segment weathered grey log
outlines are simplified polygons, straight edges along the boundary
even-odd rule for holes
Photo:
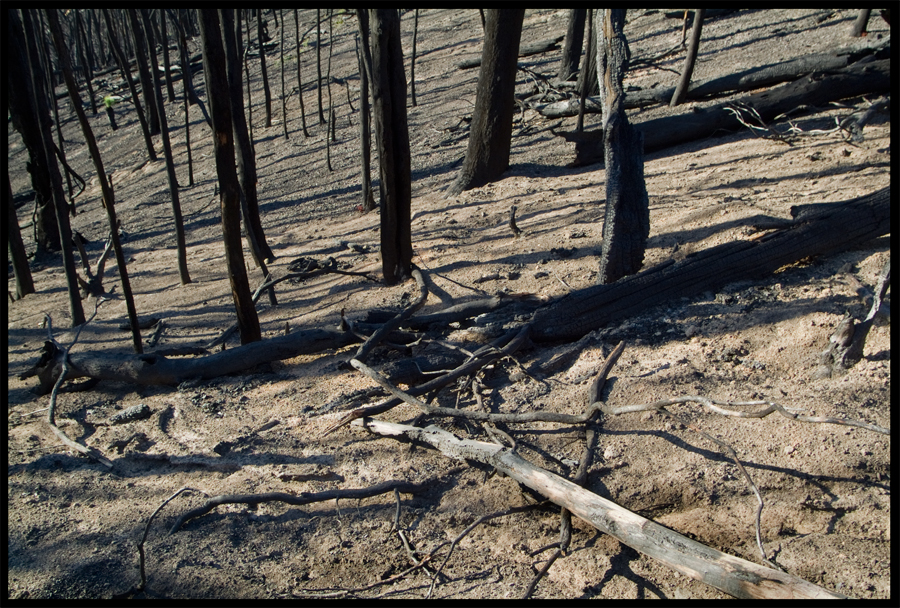
[[[753,107],[764,120],[768,121],[779,115],[796,110],[801,106],[822,107],[833,101],[864,95],[884,94],[890,90],[890,60],[881,60],[865,63],[858,63],[825,76],[814,74],[778,88],[751,95],[736,101],[724,103],[705,109],[696,109],[677,115],[648,120],[634,125],[644,135],[644,152],[648,153],[706,137],[719,132],[725,133],[745,128],[726,107],[741,104]],[[579,133],[555,132],[570,142],[575,142],[576,156],[573,165],[586,165],[603,161],[603,135],[601,129],[589,132]]]
[[[560,41],[563,40],[564,36],[558,36],[556,37],[527,44],[520,45],[518,56],[523,57],[542,53],[557,49]],[[456,65],[460,69],[469,69],[481,66],[481,54],[477,57],[461,61]]]
[[[593,286],[570,293],[554,303],[537,311],[532,320],[531,339],[548,341],[577,339],[598,328],[656,305],[720,288],[730,282],[762,277],[784,266],[810,256],[829,254],[855,246],[890,232],[890,186],[874,193],[848,201],[816,206],[816,210],[805,213],[803,206],[792,209],[795,220],[791,227],[770,233],[756,240],[730,242],[695,253],[678,262],[667,262],[610,284]]]
[[[666,528],[547,470],[535,466],[511,450],[498,444],[461,439],[435,426],[421,428],[369,419],[364,419],[352,423],[379,435],[399,437],[422,442],[434,447],[450,458],[476,461],[489,465],[567,509],[573,514],[631,547],[690,577],[738,598],[776,599],[840,599],[845,597],[795,576],[721,552]]]

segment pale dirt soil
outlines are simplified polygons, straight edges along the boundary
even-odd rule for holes
[[[53,259],[33,264],[38,292],[8,306],[8,598],[99,598],[122,592],[139,582],[137,548],[148,517],[169,495],[186,486],[217,494],[359,488],[387,480],[432,481],[426,494],[402,497],[401,524],[417,549],[426,552],[485,514],[534,501],[513,481],[446,458],[439,453],[349,428],[321,437],[369,379],[339,367],[354,351],[329,352],[274,363],[264,370],[173,388],[101,383],[88,392],[61,391],[57,419],[70,436],[102,451],[115,462],[114,473],[61,446],[42,418],[50,398],[32,395],[36,379],[20,380],[46,338],[42,317],[49,313],[62,343],[71,341],[62,269]],[[543,383],[522,376],[510,360],[483,371],[489,405],[497,411],[582,411],[590,376],[619,339],[628,343],[604,396],[611,405],[636,404],[689,393],[724,400],[772,399],[815,416],[848,417],[890,427],[890,324],[875,323],[862,362],[838,379],[814,379],[819,354],[845,311],[865,315],[856,280],[871,288],[890,253],[889,236],[857,249],[798,264],[762,281],[736,281],[722,290],[652,309],[604,329],[573,363]],[[425,311],[504,290],[552,298],[596,280],[606,179],[601,165],[569,169],[574,151],[532,109],[516,119],[510,171],[499,181],[446,201],[443,197],[465,151],[466,134],[448,132],[473,108],[477,70],[456,71],[454,63],[481,52],[480,22],[476,11],[424,10],[420,17],[416,79],[418,107],[410,109],[415,260],[434,284]],[[767,552],[787,571],[835,591],[862,598],[890,598],[890,442],[887,436],[842,426],[803,424],[780,417],[735,420],[683,405],[674,409],[734,448],[765,498],[761,531]],[[168,535],[175,517],[204,500],[196,494],[177,497],[155,519],[147,540],[147,597],[244,598],[290,597],[310,590],[361,587],[400,572],[411,564],[395,530],[393,496],[291,507],[278,503],[221,507]],[[884,113],[868,125],[861,145],[846,144],[837,134],[796,138],[793,147],[742,131],[648,155],[645,170],[652,213],[647,265],[751,234],[746,218],[761,214],[785,218],[793,204],[846,200],[882,188],[890,182],[890,122]],[[181,190],[192,284],[179,285],[163,162],[148,164],[136,118],[125,103],[117,111],[121,129],[112,134],[102,112],[90,120],[114,183],[138,313],[165,318],[169,328],[157,348],[205,345],[233,321],[233,309],[224,263],[209,133],[196,106],[190,110],[197,186]],[[736,466],[709,441],[656,413],[605,417],[587,488],[716,549],[759,563],[753,524],[756,501]],[[332,257],[356,270],[379,272],[377,213],[359,214],[357,114],[349,125],[345,89],[334,86],[339,141],[332,148],[333,173],[326,169],[324,131],[315,122],[314,48],[302,55],[310,139],[302,136],[296,94],[289,99],[291,139],[284,141],[278,102],[272,128],[255,127],[263,224],[278,259],[269,268],[278,277],[297,256]],[[721,598],[724,594],[662,566],[575,518],[571,554],[556,562],[534,593],[543,598]],[[843,46],[856,11],[744,11],[706,23],[695,80]],[[549,553],[530,553],[558,539],[557,508],[506,516],[476,528],[452,554],[434,597],[519,598]],[[416,291],[413,282],[389,288],[357,278],[333,275],[299,284],[281,283],[277,307],[259,304],[264,337],[292,328],[336,327],[343,307],[354,321],[373,308],[399,309]],[[525,458],[563,475],[572,475],[582,445],[580,428],[539,424],[510,426]],[[72,224],[92,241],[88,252],[96,259],[108,229],[88,154],[66,104],[68,160],[90,182]],[[128,355],[131,337],[117,328],[126,316],[122,299],[106,303],[82,334],[76,351]],[[679,42],[680,22],[637,10],[625,26],[634,58],[655,55]],[[352,17],[335,29],[334,74],[357,86]],[[527,11],[523,43],[565,31],[566,10]],[[632,74],[628,86],[674,85],[682,54]],[[421,572],[363,594],[413,599],[427,594],[430,576]],[[21,139],[10,127],[8,155],[14,193],[29,190]],[[187,183],[182,106],[167,104],[180,181]],[[138,403],[150,406],[151,418],[114,427],[92,424]],[[826,129],[851,110],[832,107],[797,122],[804,128]],[[524,366],[547,359],[567,345],[540,345],[517,354]],[[559,51],[522,59],[524,65],[553,77]],[[486,437],[478,425],[431,420],[460,436]],[[512,203],[525,236],[516,241],[505,224]],[[382,418],[409,422],[417,412],[402,405]],[[371,247],[369,254],[334,246],[336,237]],[[404,49],[411,48],[412,12],[403,16]],[[276,54],[269,54],[270,81],[280,91]],[[873,16],[870,35],[889,35],[886,23]],[[671,111],[659,108],[630,113],[636,121]],[[476,408],[470,391],[459,395],[459,407]],[[297,84],[294,59],[288,63],[288,88]],[[262,124],[261,94],[257,95],[253,124]],[[458,394],[446,390],[439,402],[452,406]],[[284,473],[312,476],[310,481],[285,481]],[[27,204],[18,210],[22,226],[31,218]],[[288,18],[288,49],[293,49],[293,22]],[[475,279],[497,272],[501,279],[477,283]],[[315,17],[303,10],[301,32]],[[374,366],[395,355],[375,353]],[[118,281],[113,261],[106,285]],[[567,258],[550,251],[575,247]]]

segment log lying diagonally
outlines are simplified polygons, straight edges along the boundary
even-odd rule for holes
[[[844,597],[798,577],[718,551],[644,518],[553,473],[535,466],[509,449],[497,444],[461,439],[435,426],[423,428],[368,419],[353,422],[376,434],[420,441],[438,449],[445,455],[458,460],[471,460],[487,464],[541,494],[597,528],[635,549],[694,579],[699,580],[735,597],[761,599],[838,599]]]
[[[593,286],[573,292],[552,304],[537,311],[532,321],[532,339],[545,341],[578,339],[589,332],[628,315],[633,315],[652,306],[720,288],[729,282],[757,278],[770,274],[782,267],[807,257],[845,250],[890,232],[890,186],[874,193],[843,202],[792,208],[793,222],[785,229],[777,230],[754,241],[733,241],[695,253],[678,262],[668,262],[610,284]]]
[[[537,311],[529,326],[524,327],[513,346],[497,345],[509,355],[529,336],[536,341],[560,341],[577,339],[600,327],[658,304],[716,289],[730,282],[760,277],[807,257],[839,252],[890,232],[890,187],[844,202],[801,206],[792,209],[793,221],[785,221],[788,227],[774,231],[755,241],[731,242],[696,253],[676,263],[669,262],[609,284],[590,287],[576,291]],[[74,353],[70,355],[70,378],[88,377],[149,385],[174,385],[193,378],[207,379],[248,369],[264,363],[342,347],[360,341],[352,332],[319,329],[300,331],[198,358],[168,358],[162,355],[104,356],[93,353]],[[61,362],[55,352],[48,352],[36,368],[44,395],[51,390],[61,370]],[[457,368],[453,377],[470,373],[501,355],[499,350]],[[432,390],[448,378],[441,376],[418,388]]]

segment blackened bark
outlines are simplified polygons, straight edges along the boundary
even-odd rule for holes
[[[319,124],[325,124],[325,119],[323,109],[322,95],[321,50],[322,41],[321,32],[321,17],[320,13],[321,9],[316,8],[316,32],[317,36],[316,53],[317,81],[318,110],[319,116]]]
[[[178,189],[178,185],[170,142],[159,77],[152,31],[148,9],[142,9],[141,13],[145,28],[148,34],[147,38],[151,69],[153,76],[153,90],[158,109],[162,140],[172,207],[177,251],[177,258],[181,283],[186,284],[191,282],[186,259],[186,241]]]
[[[225,56],[225,66],[228,79],[229,93],[237,157],[237,170],[244,202],[241,207],[245,226],[252,253],[257,264],[266,275],[265,261],[272,261],[275,257],[266,241],[259,214],[257,184],[258,179],[254,152],[244,116],[242,89],[241,68],[234,36],[235,30],[232,9],[220,9],[219,14],[221,22]],[[270,301],[274,296],[270,289]]]
[[[305,115],[305,110],[303,98],[303,89],[301,73],[301,54],[302,50],[300,37],[299,34],[299,19],[297,9],[294,9],[295,35],[297,59],[298,91],[298,95],[301,113],[301,118],[304,137],[309,137],[306,124]]]
[[[271,93],[268,80],[263,36],[264,24],[261,8],[257,15],[257,30],[261,69],[265,106],[265,127],[271,127]]]
[[[16,286],[16,296],[18,300],[27,295],[35,292],[33,281],[24,245],[19,226],[7,167],[3,174],[8,197],[6,205],[8,209],[7,216],[8,227],[7,231],[9,256],[13,264]]]
[[[369,96],[370,92],[369,81],[363,58],[363,53],[357,37],[357,51],[360,79],[360,131],[361,153],[361,181],[362,185],[361,200],[361,209],[366,212],[374,210],[376,206],[371,186],[371,140]],[[358,11],[364,16],[364,11]]]
[[[577,74],[584,40],[584,35],[587,13],[587,9],[570,9],[564,48],[557,78],[561,81],[566,81]]]
[[[175,102],[176,97],[172,81],[169,54],[167,29],[166,20],[166,8],[159,7],[160,31],[160,39],[163,57],[163,64],[165,72],[165,80],[169,103]],[[182,73],[184,78],[184,71],[189,69],[189,66],[183,66]]]
[[[414,22],[411,57],[410,68],[410,82],[411,102],[413,107],[417,106],[415,90],[415,71],[416,49],[418,22],[418,9],[415,9],[414,16]]]
[[[138,20],[136,9],[130,8],[127,11],[131,27],[134,50],[145,106],[147,110],[147,118],[151,136],[160,134],[160,124],[155,96],[153,89],[153,79],[148,68],[145,38]]]
[[[696,10],[692,32],[687,54],[682,74],[669,105],[674,108],[683,101],[688,89],[694,67],[699,45],[706,9],[701,9]]]
[[[142,107],[134,84],[131,77],[130,67],[123,54],[119,46],[114,30],[108,10],[104,8],[103,12],[107,27],[111,48],[125,80],[129,88],[130,94],[136,110],[148,152],[149,159],[156,162],[157,158],[149,128],[148,122]]]
[[[603,242],[598,283],[611,283],[627,275],[634,274],[641,268],[649,232],[649,203],[643,175],[643,137],[628,121],[624,107],[624,92],[622,84],[628,63],[628,49],[623,30],[625,19],[625,9],[603,9],[598,12],[594,29],[597,37],[597,62],[603,108],[604,150],[606,174],[606,210],[603,231]]]
[[[401,46],[399,16],[395,8],[371,10],[369,15],[372,26],[372,43],[371,62],[374,124],[380,163],[381,233],[382,273],[388,285],[395,284],[410,276],[412,271],[411,220],[411,174],[409,140],[406,107],[406,83]]]
[[[89,59],[89,54],[87,49],[88,43],[84,28],[80,10],[75,9],[76,34],[80,58],[82,63],[83,74],[88,92],[92,113],[96,115],[98,110],[93,89],[92,82],[93,77],[91,63]]]
[[[235,159],[233,137],[233,123],[224,49],[219,26],[219,19],[215,9],[199,9],[199,15],[204,57],[204,69],[213,127],[216,165],[219,182],[223,234],[227,266],[242,344],[259,341],[261,337],[258,317],[252,299],[242,251],[240,227],[240,189],[235,168]]]
[[[488,9],[485,14],[485,36],[483,52],[467,152],[460,174],[448,191],[448,196],[454,196],[465,190],[477,187],[498,179],[508,169],[513,117],[515,108],[514,97],[519,43],[524,17],[524,9]]]
[[[286,111],[285,76],[284,34],[284,17],[282,12],[281,18],[280,37],[279,51],[280,55],[281,88],[282,116],[283,128],[286,141],[289,137],[288,126],[288,121]]]
[[[54,156],[48,105],[41,76],[35,69],[38,61],[34,33],[26,31],[16,9],[7,9],[7,62],[9,110],[17,130],[22,134],[24,143],[29,149],[31,160],[29,164],[36,196],[47,196],[43,203],[56,219],[56,249],[61,250],[68,289],[69,308],[73,327],[85,322],[77,278],[75,262],[71,246],[72,238],[59,170]]]
[[[72,72],[69,58],[55,9],[47,9],[48,24],[56,46],[61,69],[73,107],[76,113],[97,174],[97,178],[101,186],[103,205],[107,213],[110,229],[110,235],[115,253],[122,291],[131,327],[135,352],[139,354],[143,352],[139,326],[124,255],[120,240],[113,193],[108,180],[96,141],[83,109],[75,80]]]

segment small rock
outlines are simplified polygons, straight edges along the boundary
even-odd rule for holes
[[[783,450],[783,453],[786,455],[792,454],[795,450],[795,446],[791,445],[788,445],[790,446],[786,446]]]

